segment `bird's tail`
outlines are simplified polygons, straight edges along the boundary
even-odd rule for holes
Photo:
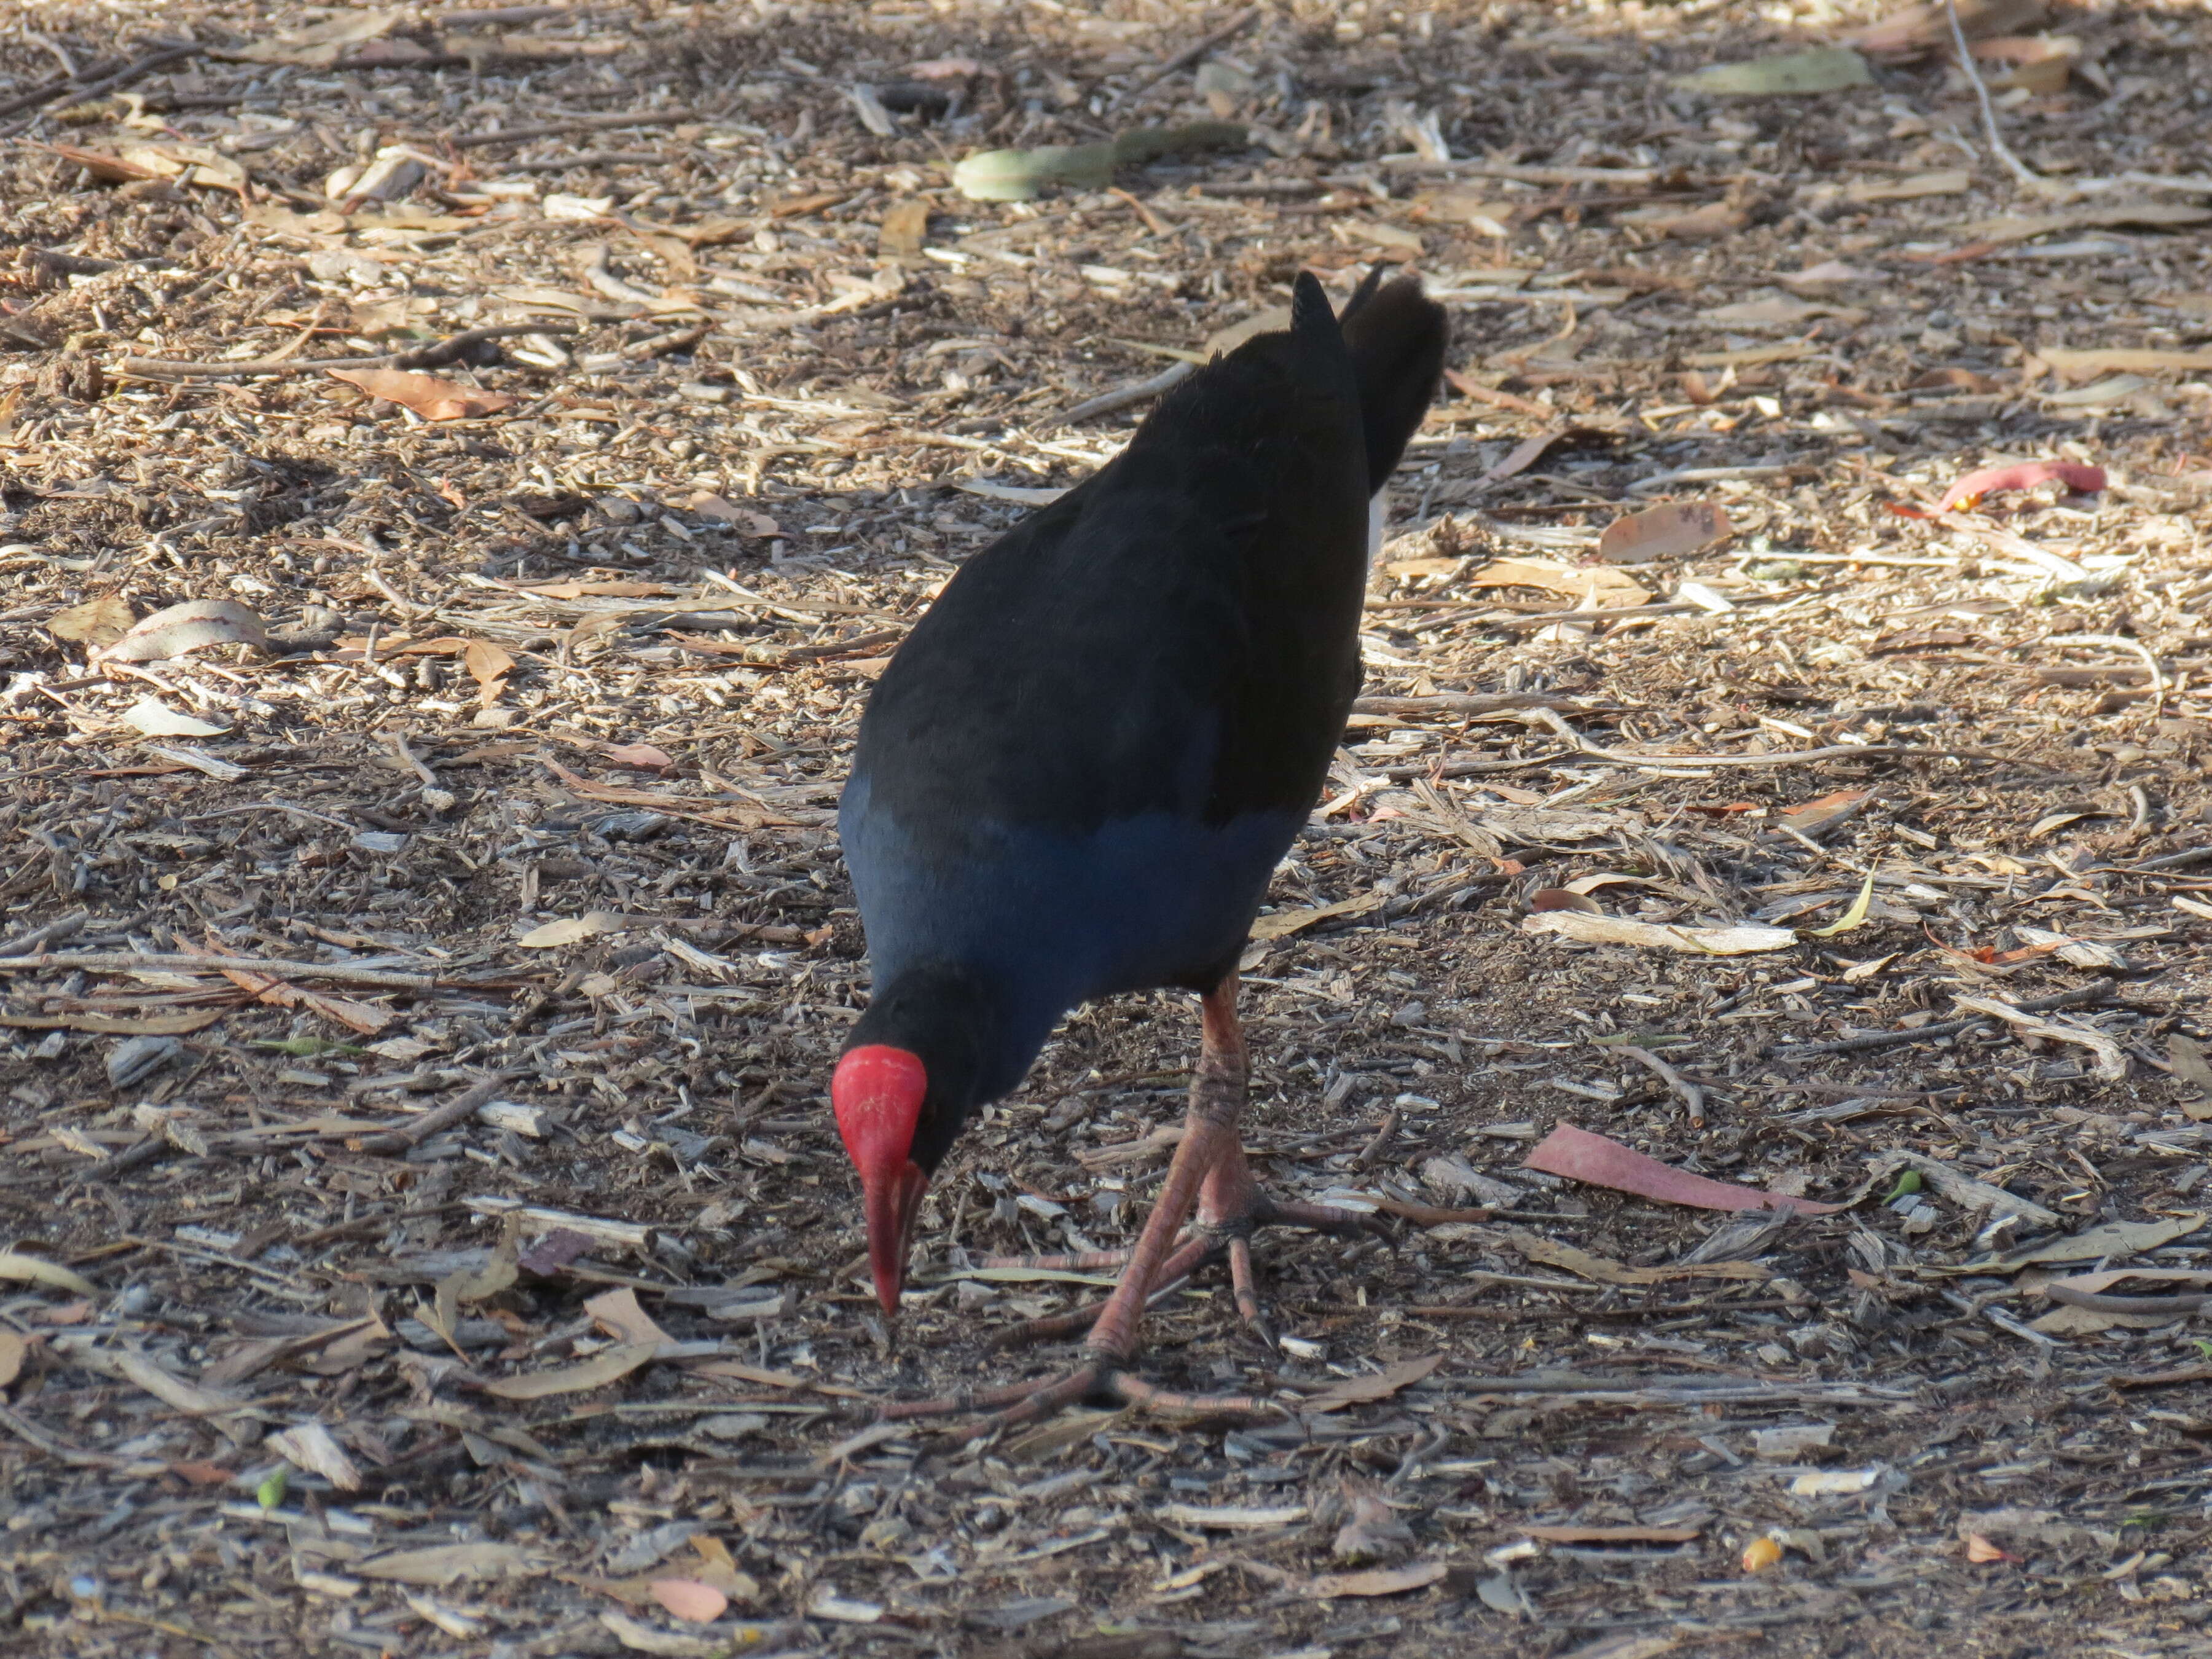
[[[1339,322],[1351,353],[1359,391],[1371,494],[1380,490],[1395,467],[1436,393],[1441,377],[1447,340],[1447,319],[1443,307],[1425,295],[1419,277],[1408,275],[1384,286],[1385,266],[1375,266],[1347,303]]]

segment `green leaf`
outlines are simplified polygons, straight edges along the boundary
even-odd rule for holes
[[[1860,893],[1843,915],[1837,921],[1823,927],[1808,930],[1808,936],[1825,938],[1836,936],[1856,929],[1866,921],[1874,890],[1875,875],[1869,869]]]
[[[281,1462],[260,1484],[256,1492],[257,1502],[264,1510],[274,1510],[282,1505],[287,1492],[291,1466],[287,1462]]]
[[[1874,78],[1865,60],[1850,47],[1832,45],[1741,63],[1711,65],[1693,73],[1672,77],[1672,84],[1680,90],[1719,95],[1801,95],[1874,85]]]
[[[1022,201],[1033,199],[1053,184],[1098,190],[1110,184],[1116,166],[1144,164],[1182,150],[1242,148],[1249,140],[1242,124],[1201,120],[1164,128],[1138,128],[1122,131],[1110,143],[984,151],[971,154],[954,167],[951,182],[962,194],[974,200]]]
[[[1923,1187],[1921,1174],[1917,1170],[1907,1170],[1900,1174],[1893,1188],[1881,1201],[1887,1205],[1903,1196],[1920,1192]]]

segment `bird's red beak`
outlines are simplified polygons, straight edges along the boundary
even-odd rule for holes
[[[888,1316],[898,1314],[911,1237],[929,1179],[910,1156],[915,1130],[927,1092],[927,1073],[921,1060],[908,1051],[884,1045],[866,1045],[847,1052],[833,1074],[831,1097],[841,1135],[861,1182],[871,1267],[878,1297]]]

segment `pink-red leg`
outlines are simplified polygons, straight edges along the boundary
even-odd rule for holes
[[[979,1394],[894,1406],[885,1414],[896,1419],[994,1409],[996,1413],[963,1435],[969,1438],[1034,1420],[1066,1404],[1102,1395],[1156,1411],[1249,1414],[1279,1409],[1254,1398],[1202,1396],[1164,1390],[1127,1374],[1126,1368],[1135,1355],[1142,1313],[1153,1288],[1166,1282],[1186,1253],[1218,1248],[1215,1238],[1201,1236],[1179,1246],[1177,1240],[1217,1170],[1225,1165],[1234,1173],[1228,1178],[1250,1187],[1237,1133],[1247,1087],[1246,1050],[1236,1011],[1237,980],[1233,973],[1202,999],[1202,1048],[1192,1082],[1184,1136],[1173,1158],[1162,1191],[1127,1260],[1115,1288],[1091,1322],[1082,1364],[1063,1376]]]

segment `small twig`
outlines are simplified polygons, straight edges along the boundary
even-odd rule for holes
[[[1777,1060],[1790,1061],[1838,1054],[1859,1052],[1937,1039],[1990,1024],[1987,1016],[1933,1024],[1910,1030],[1872,1033],[1836,1041],[1776,1048],[1770,1056]],[[2032,1014],[2095,1003],[2111,996],[2116,987],[2109,979],[2094,986],[2017,1005],[2016,1012]]]
[[[402,1152],[422,1143],[432,1135],[468,1120],[499,1094],[509,1075],[501,1072],[485,1078],[452,1100],[392,1131],[363,1137],[356,1145],[359,1151],[378,1153]]]
[[[1113,99],[1109,106],[1116,106],[1146,90],[1161,80],[1195,63],[1235,38],[1260,17],[1263,8],[1254,4],[1234,15],[1226,24],[1179,52],[1153,70],[1145,72]]]
[[[49,35],[25,29],[22,33],[24,39],[44,47],[60,64],[64,76],[71,82],[82,79],[82,70],[66,48]]]
[[[1053,423],[1072,425],[1147,401],[1167,392],[1194,372],[1194,365],[1179,361],[1153,377],[1096,397],[1066,411]]]
[[[145,379],[238,379],[265,374],[284,374],[378,368],[414,369],[449,364],[476,343],[500,338],[537,333],[572,333],[580,331],[582,324],[556,319],[524,324],[497,325],[472,329],[431,345],[404,352],[331,359],[288,359],[282,357],[228,362],[211,362],[126,357],[115,363],[115,373]]]
[[[1791,764],[1849,757],[1896,757],[1906,756],[1981,760],[2051,770],[2036,763],[1991,750],[1897,744],[1836,744],[1804,750],[1765,755],[1645,754],[1608,749],[1583,737],[1549,709],[1539,708],[1532,711],[1543,722],[1587,755],[1620,763],[1710,766],[1763,766]],[[1551,613],[1561,618],[1603,618],[1605,611]]]
[[[2013,173],[2021,185],[2040,194],[2050,194],[2050,184],[2032,170],[2007,145],[1997,127],[1992,100],[1976,66],[1960,19],[1956,0],[1945,0],[1945,9],[1961,70],[1977,95],[1988,140],[1995,157]]]
[[[2159,666],[2155,654],[2139,641],[2115,635],[2087,634],[2050,635],[2044,643],[2062,646],[2095,646],[2130,651],[2141,659],[2148,672],[2154,711],[2162,707],[2166,692],[2166,682]]]
[[[1354,1170],[1365,1170],[1379,1160],[1389,1150],[1400,1122],[1400,1115],[1395,1108],[1389,1110],[1371,1137],[1353,1158],[1352,1167]]]
[[[34,109],[61,96],[74,93],[80,101],[88,101],[178,60],[199,54],[205,48],[193,44],[170,44],[98,80],[82,83],[70,82],[51,83],[0,105],[0,117],[12,115],[27,109]],[[0,137],[10,137],[33,124],[29,119],[0,131]]]
[[[82,931],[90,918],[89,910],[80,908],[65,914],[36,927],[17,933],[0,942],[0,957],[25,955],[47,945],[71,937]]]
[[[2142,1314],[2176,1317],[2212,1305],[2212,1294],[2199,1293],[2149,1296],[2114,1295],[2086,1291],[2057,1283],[2046,1283],[2039,1292],[2051,1300],[2093,1311],[2113,1314]]]
[[[1690,1082],[1656,1054],[1641,1047],[1623,1044],[1614,1051],[1634,1060],[1651,1071],[1682,1097],[1687,1107],[1689,1125],[1693,1127],[1704,1127],[1705,1121],[1704,1090]]]
[[[502,172],[509,173],[558,172],[598,166],[658,164],[672,159],[667,152],[629,150],[580,152],[559,157],[509,161],[500,165]]]
[[[1140,198],[1125,190],[1112,188],[1107,193],[1122,201],[1141,219],[1152,234],[1162,236],[1171,236],[1174,227],[1164,220]]]
[[[243,972],[275,975],[280,977],[314,979],[382,988],[431,991],[438,986],[435,977],[362,968],[343,963],[304,963],[260,958],[132,952],[46,952],[0,958],[0,973],[80,969],[92,973],[134,973],[148,970],[197,973]]]
[[[697,111],[686,110],[645,113],[623,112],[575,118],[569,120],[451,137],[442,141],[452,148],[460,149],[517,143],[574,133],[633,126],[673,125],[700,118]]]

